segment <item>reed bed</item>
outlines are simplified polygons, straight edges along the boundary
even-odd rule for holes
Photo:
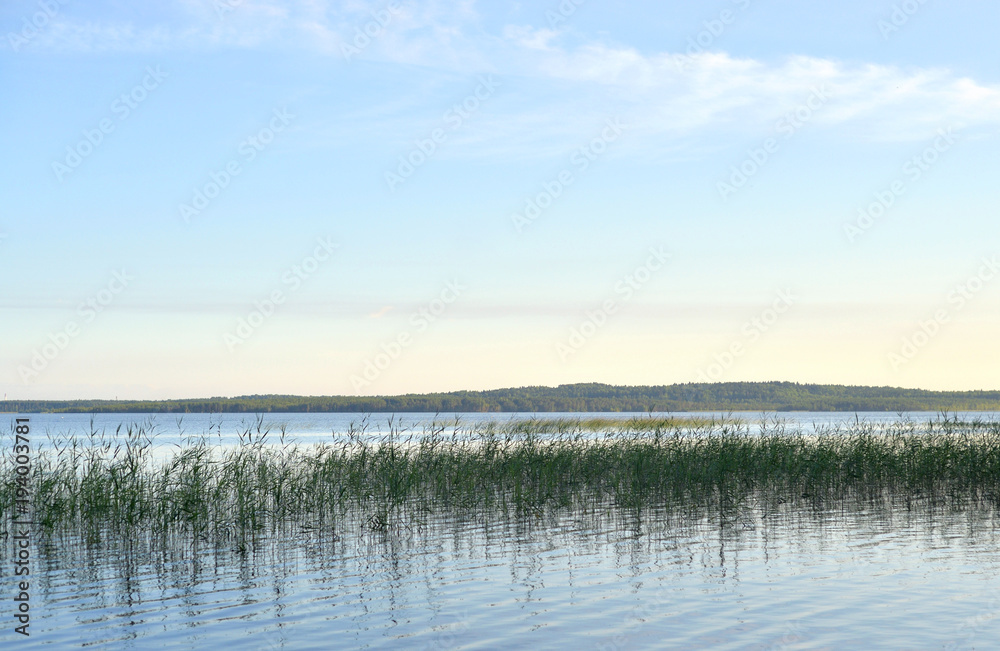
[[[240,434],[240,444],[220,447],[203,435],[163,456],[149,423],[125,424],[112,434],[92,432],[86,439],[53,437],[33,459],[30,482],[34,520],[48,536],[83,535],[91,541],[140,535],[192,535],[240,544],[276,530],[335,530],[349,523],[371,531],[383,530],[437,512],[538,514],[554,508],[609,509],[713,509],[725,517],[749,502],[826,507],[838,500],[891,500],[908,505],[915,500],[971,508],[1000,509],[1000,423],[939,419],[931,423],[851,424],[807,434],[787,430],[778,419],[751,426],[736,419],[682,420],[659,418],[543,421],[536,419],[470,425],[437,422],[418,431],[406,431],[390,418],[385,432],[374,432],[369,418],[356,423],[347,434],[320,445],[299,446],[258,419]],[[12,459],[5,455],[0,475],[0,529],[10,523],[16,490]]]

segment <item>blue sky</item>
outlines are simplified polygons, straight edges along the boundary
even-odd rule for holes
[[[162,398],[261,393],[385,394],[595,381],[619,384],[768,380],[956,389],[996,388],[1000,307],[995,182],[1000,100],[996,3],[722,1],[704,2],[351,2],[251,0],[182,0],[155,2],[7,2],[0,9],[0,136],[4,205],[0,215],[0,390],[10,398]]]

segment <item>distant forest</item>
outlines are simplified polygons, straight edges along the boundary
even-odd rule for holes
[[[156,401],[74,400],[20,400],[0,401],[0,413],[45,413],[74,412],[106,413],[293,412],[411,412],[449,413],[458,412],[566,412],[787,411],[1000,411],[1000,391],[941,392],[899,388],[801,384],[786,382],[741,382],[737,383],[685,384],[662,386],[616,386],[601,384],[577,384],[548,387],[537,386],[494,390],[388,396],[315,396],[263,395]]]

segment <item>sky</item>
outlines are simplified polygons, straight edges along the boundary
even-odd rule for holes
[[[794,2],[790,0],[458,2],[279,0],[12,0],[0,6],[0,391],[9,399],[159,399],[258,394],[373,395],[594,382],[628,385],[774,380],[950,390],[999,389],[1000,257],[996,223],[1000,81],[997,3],[984,0]]]

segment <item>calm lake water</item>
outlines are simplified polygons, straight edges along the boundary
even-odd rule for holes
[[[342,440],[353,424],[357,427],[366,421],[369,438],[376,439],[390,430],[390,425],[404,434],[418,437],[434,422],[452,428],[456,420],[464,427],[485,422],[506,422],[513,419],[602,418],[625,419],[648,416],[647,412],[589,413],[548,413],[486,413],[433,414],[421,413],[379,414],[327,413],[272,413],[260,415],[263,427],[271,430],[270,439],[276,442],[283,426],[288,440],[302,444],[327,443]],[[31,414],[31,427],[36,434],[71,435],[86,439],[91,431],[113,434],[118,427],[132,423],[151,424],[157,446],[182,445],[193,437],[206,436],[210,443],[233,446],[239,442],[238,433],[249,428],[257,429],[257,415],[242,413],[208,414],[72,414]],[[902,414],[882,412],[768,412],[672,412],[672,417],[737,418],[749,425],[752,432],[765,422],[770,429],[777,421],[789,431],[798,430],[809,433],[858,421],[876,424],[906,421],[923,424],[941,417],[938,412],[910,412]],[[948,418],[1000,421],[1000,412],[949,412]],[[9,436],[9,428],[3,428],[2,435]]]
[[[197,539],[86,542],[76,535],[33,547],[31,637],[14,634],[10,607],[15,590],[9,539],[0,558],[3,612],[0,648],[208,649],[226,646],[251,649],[411,648],[416,649],[568,648],[573,649],[984,649],[1000,647],[1000,541],[995,513],[952,511],[916,502],[908,506],[836,505],[806,510],[747,503],[736,520],[699,512],[555,509],[531,516],[443,513],[375,532],[363,528],[363,514],[328,531],[294,531],[259,541],[252,549],[217,548]],[[179,428],[173,415],[153,418],[166,439],[213,431],[224,445],[237,442],[236,432],[253,418],[237,415],[187,415]],[[299,443],[318,442],[345,431],[355,414],[273,414],[264,420],[284,424]],[[34,433],[90,432],[90,415],[31,415]],[[853,421],[855,414],[781,414],[790,427]],[[95,416],[94,428],[114,431],[123,417]],[[400,415],[405,426],[419,432],[429,415]],[[464,423],[480,418],[509,419],[510,414],[466,414]],[[899,418],[894,414],[858,414],[873,422]],[[936,414],[909,414],[918,423]]]
[[[366,534],[347,526],[336,540],[332,535],[292,536],[249,553],[200,547],[196,541],[176,541],[166,552],[150,553],[114,545],[90,553],[76,541],[63,541],[44,553],[35,589],[31,638],[15,641],[7,622],[3,648],[63,647],[205,649],[229,646],[252,649],[454,648],[687,649],[890,649],[995,648],[1000,637],[1000,549],[995,522],[962,514],[836,512],[769,515],[737,525],[711,520],[680,521],[652,513],[642,518],[612,514],[551,513],[529,521],[446,518],[418,528]]]

